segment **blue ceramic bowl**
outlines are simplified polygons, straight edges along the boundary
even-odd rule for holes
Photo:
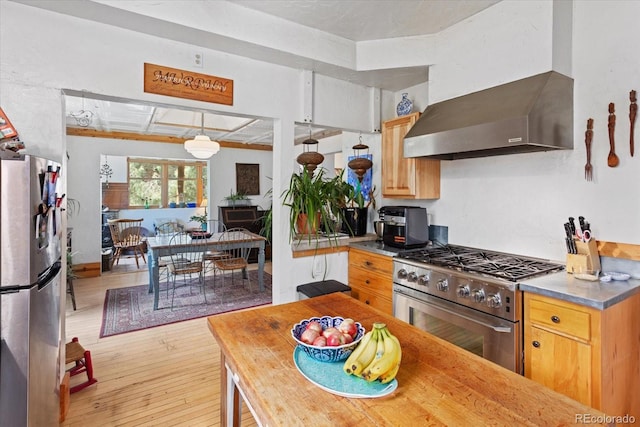
[[[365,333],[365,329],[359,322],[355,322],[357,329],[357,333],[352,343],[346,344],[339,346],[330,346],[320,347],[307,344],[299,339],[306,328],[307,324],[313,321],[318,321],[322,326],[323,330],[330,327],[337,327],[343,322],[344,318],[340,317],[322,316],[303,320],[293,326],[291,330],[291,334],[294,339],[302,350],[311,357],[322,362],[336,362],[345,360],[357,346]]]
[[[194,202],[189,202],[188,204],[187,202],[187,207],[192,208],[198,207],[196,206],[198,205]]]

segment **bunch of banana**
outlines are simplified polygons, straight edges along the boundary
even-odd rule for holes
[[[372,330],[365,334],[361,342],[346,360],[343,369],[347,374],[358,376],[368,381],[373,381],[378,380],[383,383],[388,383],[394,379],[399,369],[401,360],[402,353],[400,344],[397,338],[391,334],[384,323],[374,323]]]

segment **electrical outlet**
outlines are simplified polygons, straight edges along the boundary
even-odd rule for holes
[[[193,55],[193,64],[194,66],[199,68],[203,68],[203,53],[201,52],[194,52]]]

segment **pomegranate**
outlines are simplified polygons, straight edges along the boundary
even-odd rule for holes
[[[353,342],[353,338],[350,334],[346,333],[342,333],[340,338],[341,344],[348,344]]]
[[[338,330],[342,333],[344,333],[348,334],[353,338],[356,336],[357,332],[357,327],[354,320],[349,318],[347,318],[338,326]]]
[[[322,331],[322,335],[326,337],[327,339],[330,335],[335,334],[341,334],[341,333],[337,328],[333,327],[329,327]]]
[[[320,335],[316,330],[312,329],[306,329],[302,334],[300,338],[301,341],[307,344],[313,344],[314,340],[320,336]]]
[[[323,336],[319,335],[313,342],[312,345],[320,347],[325,347],[327,344],[327,339]]]
[[[327,346],[337,346],[342,345],[341,338],[343,335],[340,333],[333,333],[326,337]]]
[[[311,329],[316,330],[320,335],[322,332],[322,325],[317,321],[312,321],[307,324],[306,329]]]

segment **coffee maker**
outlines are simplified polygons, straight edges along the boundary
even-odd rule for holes
[[[380,209],[379,213],[383,224],[382,239],[384,244],[395,247],[404,248],[417,248],[426,246],[429,241],[429,229],[426,209],[421,207],[409,206],[387,206]]]

